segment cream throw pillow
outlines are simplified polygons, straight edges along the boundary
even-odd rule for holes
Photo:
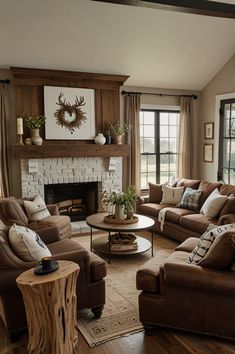
[[[208,197],[204,203],[201,208],[200,213],[205,215],[206,217],[211,218],[215,218],[219,213],[226,201],[228,197],[229,196],[223,195],[221,195],[218,189],[215,189]]]
[[[10,227],[9,233],[9,241],[13,250],[18,257],[25,261],[40,261],[44,257],[51,256],[51,253],[47,247],[36,232],[23,226],[20,226],[15,224]]]
[[[184,187],[171,187],[164,185],[162,185],[162,189],[163,193],[162,199],[160,203],[160,204],[164,204],[177,205],[181,201],[184,190]]]
[[[24,204],[29,221],[35,221],[43,219],[49,216],[50,216],[50,214],[47,208],[45,203],[41,197],[40,195],[36,195],[33,201],[24,201]]]

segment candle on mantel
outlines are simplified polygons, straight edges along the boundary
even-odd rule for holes
[[[23,120],[20,116],[18,119],[17,117],[17,134],[19,135],[23,135]]]

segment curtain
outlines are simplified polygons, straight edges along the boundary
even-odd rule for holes
[[[0,84],[0,169],[1,167],[0,174],[0,197],[8,197],[9,195],[9,160],[7,148],[7,122],[6,105],[5,88],[6,88],[5,84]]]
[[[192,128],[193,130],[192,113],[192,98],[188,97],[180,97],[180,112],[179,135],[179,147],[178,151],[179,151],[177,168],[177,172],[178,178],[192,178],[193,151],[193,135]]]
[[[135,94],[126,94],[124,97],[124,123],[131,124],[132,128],[128,134],[128,139],[127,143],[130,144],[131,150],[130,157],[126,159],[126,164],[124,164],[124,182],[125,188],[131,185],[135,185],[138,193],[140,190],[140,130],[139,123],[140,117],[140,99],[141,93]]]

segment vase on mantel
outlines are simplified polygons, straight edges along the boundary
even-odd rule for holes
[[[118,134],[120,135],[115,135],[114,138],[115,143],[118,144],[122,144],[122,138],[123,134]]]
[[[42,145],[43,140],[40,136],[39,131],[39,129],[31,129],[31,140],[33,145]]]
[[[95,139],[95,143],[98,145],[104,145],[106,141],[106,139],[102,133],[99,133],[96,137]]]

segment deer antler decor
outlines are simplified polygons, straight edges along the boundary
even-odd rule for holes
[[[72,135],[77,127],[79,129],[83,121],[84,123],[87,119],[85,115],[86,113],[82,111],[80,107],[85,105],[84,96],[80,96],[80,99],[76,96],[75,102],[72,106],[72,104],[68,102],[67,103],[65,98],[62,102],[62,97],[65,95],[61,92],[58,98],[58,102],[56,104],[60,106],[60,108],[53,114],[56,118],[56,123],[62,127],[69,129]]]

